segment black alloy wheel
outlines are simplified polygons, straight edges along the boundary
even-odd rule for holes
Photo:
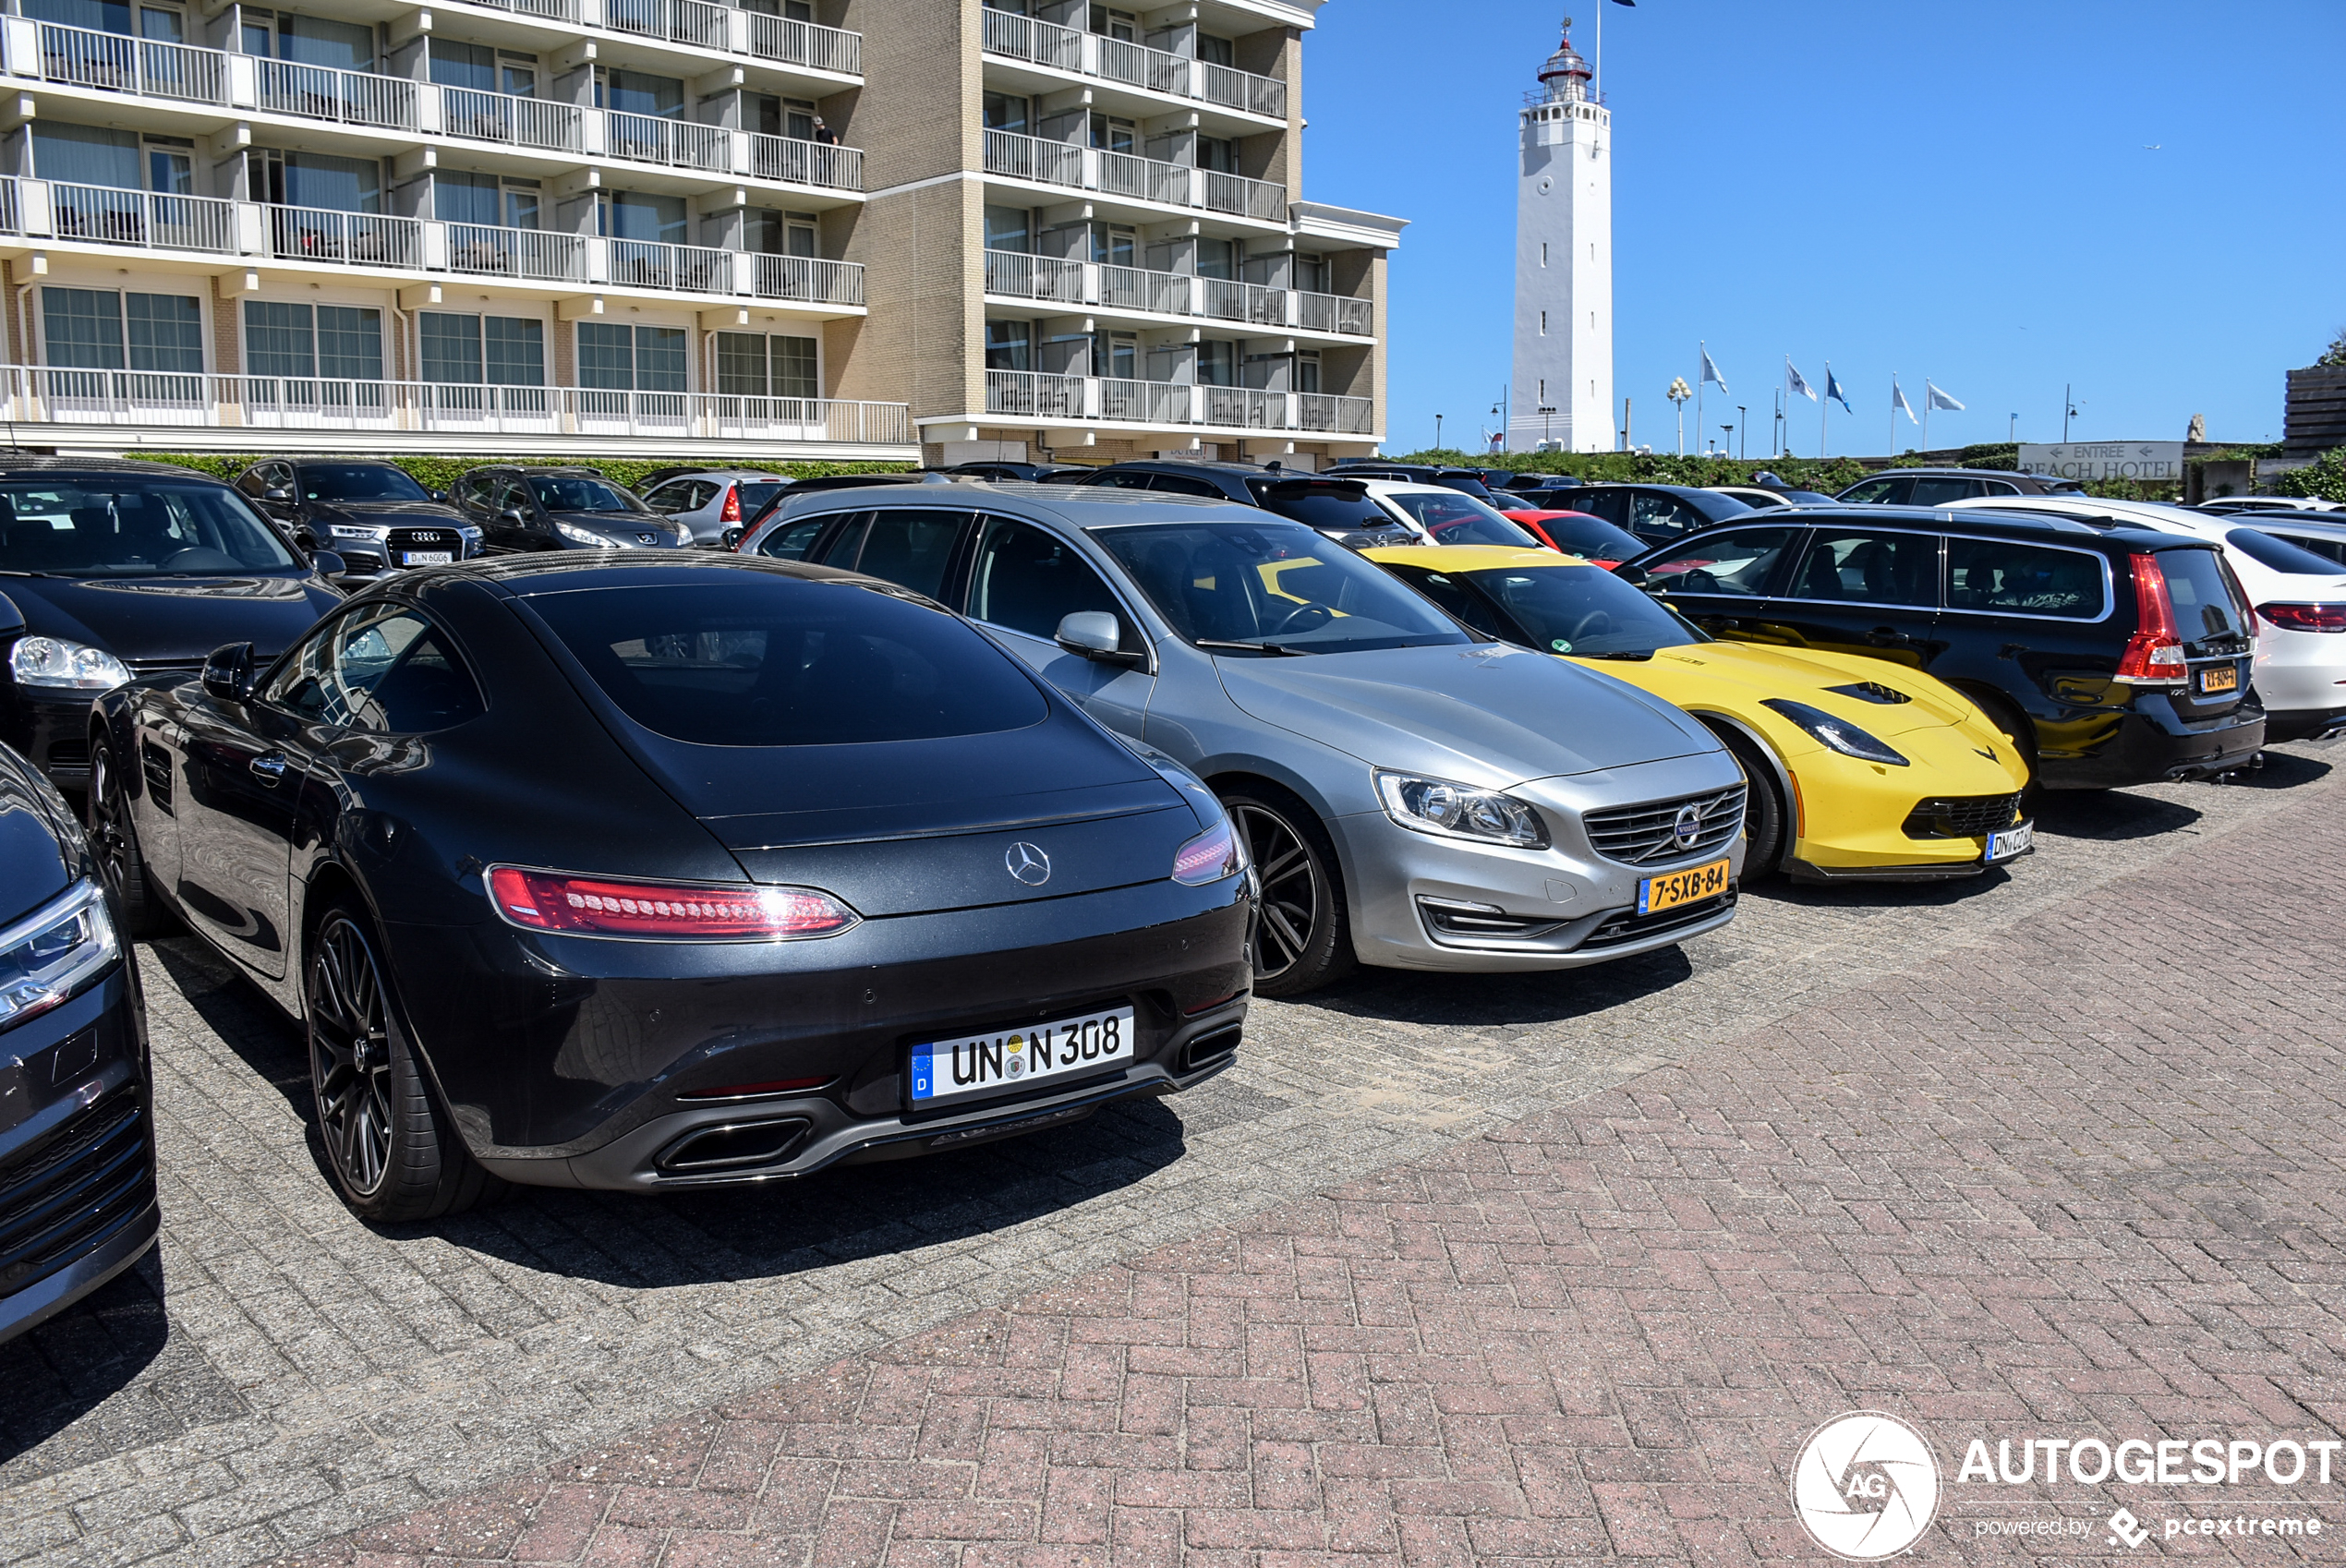
[[[1787,803],[1775,769],[1759,743],[1739,731],[1722,725],[1714,728],[1714,733],[1736,762],[1747,782],[1745,829],[1747,845],[1742,878],[1748,883],[1775,874],[1793,847],[1795,836]]]
[[[1262,790],[1227,795],[1224,803],[1245,842],[1260,883],[1261,908],[1253,943],[1254,990],[1257,995],[1275,998],[1302,995],[1348,973],[1356,963],[1334,849],[1315,815],[1293,796]]]
[[[391,1223],[435,1218],[470,1207],[498,1184],[472,1159],[437,1108],[404,1033],[369,923],[356,910],[339,904],[327,910],[311,942],[305,996],[313,1090],[325,1161],[346,1204],[363,1219]]]
[[[126,937],[135,940],[155,935],[164,924],[163,913],[150,887],[121,768],[110,744],[101,740],[91,747],[91,778],[87,802],[87,830],[106,889],[112,895]]]

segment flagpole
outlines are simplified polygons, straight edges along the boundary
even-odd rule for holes
[[[1826,434],[1830,396],[1820,396],[1820,428],[1819,460],[1823,461],[1828,455]],[[1834,385],[1830,364],[1828,360],[1828,393]]]
[[[1893,400],[1891,406],[1890,420],[1890,435],[1887,453],[1893,461],[1895,452],[1895,417],[1901,400],[1901,396],[1896,373],[1893,368]]]
[[[1697,388],[1698,401],[1698,421],[1697,429],[1698,439],[1701,439],[1703,428],[1702,414],[1703,410],[1703,388],[1708,380],[1707,340],[1699,340],[1699,376]],[[1602,0],[1599,0],[1599,16],[1601,20]]]
[[[1931,410],[1931,399],[1929,395],[1930,380],[1926,375],[1926,405],[1920,425],[1921,432],[1922,452],[1927,456],[1930,450],[1928,443],[1928,422],[1929,415]]]

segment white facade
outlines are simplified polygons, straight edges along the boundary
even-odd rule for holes
[[[1609,112],[1589,91],[1590,71],[1567,39],[1541,72],[1542,88],[1529,95],[1520,113],[1515,335],[1507,450],[1532,451],[1545,440],[1561,451],[1606,451],[1616,445],[1614,408],[1610,145]]]

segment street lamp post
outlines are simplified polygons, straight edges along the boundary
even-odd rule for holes
[[[1435,433],[1434,449],[1440,451],[1442,444],[1442,427],[1445,416],[1438,413],[1434,416],[1436,428]]]
[[[1738,460],[1747,457],[1747,405],[1737,405],[1741,428],[1744,432],[1743,442],[1737,452]]]
[[[1722,423],[1723,436],[1719,455],[1723,458],[1731,456],[1733,452],[1733,433],[1735,427],[1731,423]]]
[[[1675,378],[1665,394],[1666,398],[1673,403],[1677,417],[1677,454],[1684,456],[1684,436],[1683,404],[1691,399],[1693,392],[1682,377]]]

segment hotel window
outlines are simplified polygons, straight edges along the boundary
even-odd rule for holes
[[[361,72],[373,71],[375,34],[371,27],[304,16],[244,7],[240,12],[242,49],[245,54],[327,68]]]
[[[818,256],[818,223],[815,214],[751,208],[747,212],[744,235],[749,249],[756,253],[810,258]]]
[[[346,158],[317,153],[268,149],[256,151],[260,174],[257,200],[317,210],[373,214],[381,211],[381,164],[377,160]]]
[[[1097,333],[1093,340],[1093,374],[1104,378],[1131,380],[1140,377],[1136,334],[1123,332]]]
[[[1235,43],[1233,39],[1207,34],[1201,31],[1195,37],[1195,54],[1198,60],[1204,63],[1227,67],[1235,67]]]
[[[418,314],[422,379],[429,382],[536,386],[544,385],[544,323],[536,319],[430,312]]]
[[[732,395],[811,399],[820,397],[817,340],[809,337],[742,332],[717,333],[719,392]]]
[[[42,179],[68,184],[133,190],[146,189],[167,195],[193,195],[193,142],[187,139],[139,135],[137,131],[35,119],[30,127],[35,174]]]
[[[1541,266],[1545,269],[1549,264],[1549,242],[1541,242]]]
[[[598,67],[595,87],[595,106],[616,112],[666,118],[682,118],[683,110],[683,84],[682,80],[623,69]]]
[[[1548,330],[1548,320],[1547,312],[1543,310],[1539,316],[1540,324],[1539,328],[1540,335],[1547,335]]]
[[[1134,13],[1093,4],[1089,8],[1089,31],[1125,42],[1138,42],[1140,36],[1138,18]]]
[[[1225,280],[1237,279],[1241,262],[1241,255],[1237,242],[1228,239],[1200,237],[1195,242],[1195,272],[1200,277]]]
[[[1031,324],[1025,321],[990,321],[986,323],[985,366],[987,370],[1025,371],[1033,369]]]
[[[982,108],[984,128],[1023,134],[1029,131],[1031,100],[1023,96],[987,91],[983,96]]]
[[[986,249],[1027,253],[1033,249],[1031,214],[1029,209],[988,204],[984,210],[985,245]]]
[[[1195,144],[1195,166],[1201,169],[1229,174],[1236,174],[1236,143],[1233,139],[1199,136]]]
[[[1213,386],[1233,386],[1238,384],[1238,344],[1226,340],[1204,340],[1196,344],[1196,380],[1199,384]]]
[[[199,374],[204,371],[200,301],[194,296],[43,286],[42,296],[48,365],[54,367]]]
[[[603,195],[598,209],[599,232],[610,238],[671,244],[687,244],[687,213],[683,197],[649,195],[636,192],[610,192]]]
[[[381,310],[369,308],[248,300],[245,305],[246,372],[251,376],[338,380],[381,380],[383,368]]]
[[[1318,351],[1298,351],[1295,359],[1295,389],[1299,393],[1316,394],[1322,391],[1322,359]]]
[[[577,330],[579,384],[589,389],[672,392],[687,392],[688,334],[684,329],[580,321]]]
[[[133,34],[133,6],[125,0],[23,0],[22,16],[42,22],[124,35]],[[141,6],[138,7],[136,36],[158,42],[181,43],[185,38],[185,18],[176,6]]]
[[[432,187],[433,217],[441,222],[534,230],[538,228],[540,185],[537,180],[441,169],[434,171]]]
[[[1096,149],[1126,154],[1137,153],[1140,150],[1137,126],[1133,120],[1094,112],[1090,116],[1091,145]]]
[[[538,63],[536,54],[478,44],[457,42],[435,37],[429,42],[429,78],[435,84],[471,90],[523,97],[535,96]]]

